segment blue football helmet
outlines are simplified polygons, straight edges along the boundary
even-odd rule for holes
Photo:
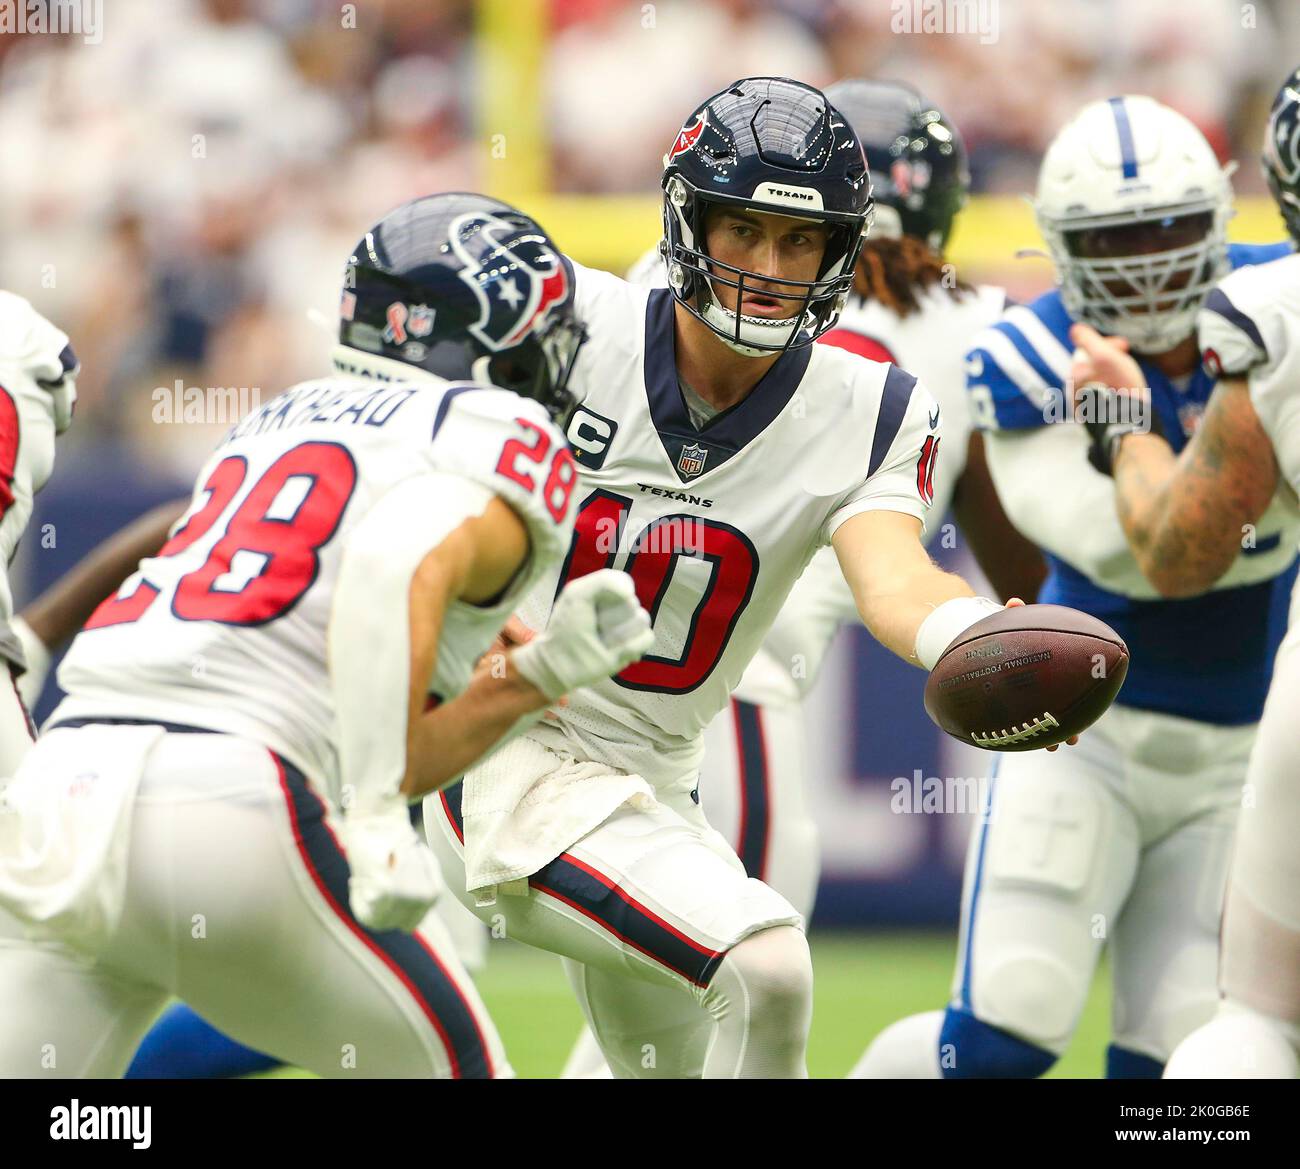
[[[665,156],[663,178],[664,256],[670,288],[676,300],[736,351],[754,357],[808,345],[834,325],[852,284],[854,268],[871,222],[871,188],[862,148],[852,128],[817,89],[787,78],[761,77],[740,80],[696,107]],[[711,291],[716,284],[735,288],[739,305],[753,281],[772,279],[710,258],[704,239],[706,212],[716,205],[816,221],[827,226],[829,236],[818,276],[814,281],[779,280],[795,291],[763,294],[792,301],[796,310],[790,318],[778,319],[743,315],[724,308]]]
[[[335,361],[346,370],[397,380],[410,376],[410,366],[450,380],[482,380],[539,401],[558,419],[572,406],[566,383],[586,334],[574,314],[574,280],[571,266],[536,221],[505,203],[475,193],[447,193],[418,198],[392,211],[366,233],[347,262],[340,312],[340,346]]]
[[[1300,69],[1296,69],[1283,83],[1272,106],[1262,159],[1266,179],[1292,238],[1300,245]]]

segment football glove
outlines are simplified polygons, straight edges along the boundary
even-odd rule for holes
[[[343,816],[340,833],[351,871],[349,882],[349,903],[357,921],[374,930],[414,930],[438,898],[443,886],[436,858],[411,824],[407,803],[399,797],[391,797],[381,808],[352,810]]]
[[[631,578],[623,571],[604,569],[571,582],[560,593],[545,631],[513,651],[513,663],[522,676],[551,700],[611,676],[642,657],[652,647],[654,639],[648,614],[639,604]]]
[[[1094,383],[1079,388],[1076,398],[1076,417],[1083,419],[1090,441],[1088,460],[1102,474],[1113,477],[1118,443],[1130,434],[1149,433],[1165,438],[1159,417],[1149,398],[1139,399],[1098,383]]]

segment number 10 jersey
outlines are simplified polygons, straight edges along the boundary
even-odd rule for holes
[[[533,734],[583,757],[641,775],[662,790],[691,790],[701,753],[700,732],[725,705],[812,554],[851,516],[877,508],[924,518],[934,491],[933,471],[939,436],[938,406],[910,374],[823,344],[783,354],[746,398],[696,430],[680,392],[674,352],[674,302],[668,289],[649,289],[576,265],[578,313],[590,333],[569,383],[580,401],[567,427],[580,472],[574,537],[562,565],[532,591],[520,615],[532,627],[543,627],[561,585],[605,566],[627,570],[652,621],[656,640],[649,653],[614,678],[578,692]],[[798,671],[798,660],[780,665]]]

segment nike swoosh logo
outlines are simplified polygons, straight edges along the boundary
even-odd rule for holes
[[[936,408],[935,412],[929,419],[929,428],[934,429],[938,425],[940,414],[940,410]]]

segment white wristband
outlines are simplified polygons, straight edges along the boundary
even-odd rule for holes
[[[931,670],[949,645],[969,627],[1005,607],[986,597],[958,597],[939,605],[919,626],[916,637],[914,655],[925,669]]]

